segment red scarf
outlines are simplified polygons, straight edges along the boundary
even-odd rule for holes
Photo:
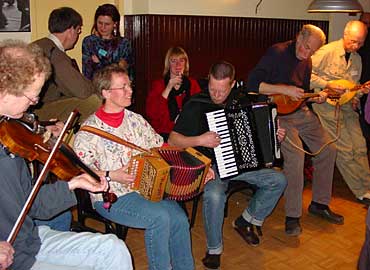
[[[103,105],[96,111],[95,115],[106,124],[112,127],[116,128],[120,126],[123,120],[124,116],[124,110],[120,112],[116,113],[108,113],[104,111],[104,105]]]

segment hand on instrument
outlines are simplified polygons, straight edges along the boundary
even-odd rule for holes
[[[278,124],[277,135],[279,142],[281,142],[285,139],[286,135],[286,130],[285,128],[281,128],[279,123],[279,119],[278,121]]]
[[[69,189],[73,190],[77,188],[83,189],[92,192],[99,192],[106,191],[108,188],[108,183],[105,177],[101,176],[100,178],[100,182],[96,181],[94,178],[89,175],[85,173],[80,175],[79,175],[72,178],[68,183]]]
[[[200,141],[198,145],[201,146],[212,148],[214,148],[218,146],[220,144],[221,140],[220,136],[215,132],[212,131],[208,131],[199,136]]]
[[[365,86],[358,90],[357,92],[359,92],[363,94],[368,94],[370,89],[370,84],[369,86]]]
[[[13,248],[10,243],[9,243],[5,241],[1,241],[0,244],[0,269],[5,269],[10,266],[13,262],[14,249]]]
[[[312,97],[306,101],[313,102],[320,104],[325,102],[327,98],[328,94],[328,93],[324,91],[320,91],[318,94],[320,95],[316,97]]]
[[[360,108],[360,98],[356,96],[351,100],[352,109],[355,111],[358,111]]]
[[[215,179],[215,173],[212,168],[209,168],[209,169],[205,178],[204,184],[206,184],[210,181],[214,179]]]
[[[129,174],[128,171],[129,164],[126,165],[119,169],[118,170],[110,171],[110,176],[112,180],[123,184],[131,184],[135,179],[135,175]]]
[[[340,95],[344,94],[346,90],[346,88],[341,85],[334,82],[328,82],[325,88],[331,90]]]
[[[53,136],[58,137],[60,134],[64,126],[64,123],[62,121],[58,121],[53,125],[46,126],[46,130],[50,131],[53,135]],[[58,119],[51,119],[48,121],[55,121]]]
[[[287,85],[286,88],[286,94],[291,97],[291,98],[293,101],[297,101],[302,98],[303,98],[304,94],[304,90],[301,88],[295,86],[289,85]]]

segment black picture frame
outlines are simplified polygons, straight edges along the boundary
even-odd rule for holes
[[[1,6],[0,15],[0,32],[31,32],[30,7],[30,0],[0,0],[0,8]]]

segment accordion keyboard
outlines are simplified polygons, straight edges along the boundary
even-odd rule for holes
[[[206,113],[209,130],[217,133],[221,139],[220,145],[214,148],[214,152],[217,168],[221,179],[225,179],[243,172],[265,168],[271,168],[281,159],[280,150],[280,146],[277,137],[277,116],[276,105],[265,103],[255,103],[242,107],[231,107]]]
[[[210,130],[216,132],[220,136],[221,140],[220,145],[215,148],[214,149],[217,164],[219,173],[221,178],[226,178],[234,175],[238,173],[238,170],[234,154],[231,140],[231,136],[229,130],[225,113],[223,109],[215,111],[206,114],[209,127]]]

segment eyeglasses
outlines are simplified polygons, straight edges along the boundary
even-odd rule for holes
[[[40,97],[38,96],[37,96],[33,98],[28,97],[27,95],[23,94],[23,96],[27,98],[29,101],[31,105],[36,105],[39,101]]]
[[[132,89],[132,85],[130,84],[125,84],[121,87],[119,87],[107,89],[108,90],[123,90],[125,91],[130,90]]]

